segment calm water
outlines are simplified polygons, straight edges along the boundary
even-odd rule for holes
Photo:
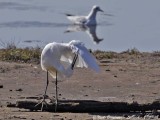
[[[16,0],[1,0],[0,3],[0,48],[4,47],[8,43],[14,42],[19,47],[34,47],[38,46],[43,47],[48,43],[53,41],[60,42],[68,42],[73,39],[78,39],[85,43],[86,47],[93,49],[107,50],[119,52],[129,49],[134,48],[134,47],[141,51],[156,51],[160,50],[160,11],[160,0],[85,0],[85,3],[79,0]],[[65,13],[84,15],[87,15],[93,5],[98,5],[107,13],[112,14],[112,16],[107,16],[99,12],[97,18],[98,26],[90,28],[86,27],[86,28],[78,26],[72,26],[70,22],[66,18],[64,14]],[[76,29],[78,31],[72,31]]]

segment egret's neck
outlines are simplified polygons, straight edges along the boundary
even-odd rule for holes
[[[59,51],[57,51],[61,53],[59,54],[66,56],[64,55],[68,55],[71,51],[70,47],[69,47],[68,43],[59,43],[61,44],[57,47],[59,47]]]

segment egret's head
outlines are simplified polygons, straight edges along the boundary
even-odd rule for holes
[[[95,5],[93,6],[93,10],[98,12],[99,11],[104,12],[99,6]]]

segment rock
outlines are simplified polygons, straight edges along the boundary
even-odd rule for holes
[[[20,91],[18,92],[24,91],[20,88],[15,90],[18,91]]]
[[[113,76],[117,78],[117,75],[115,75]]]
[[[87,93],[86,95],[83,96],[88,97]]]
[[[127,118],[129,116],[126,114],[124,114],[123,117]]]
[[[112,71],[110,69],[106,69],[105,71]]]
[[[3,88],[3,85],[0,85],[0,88]]]

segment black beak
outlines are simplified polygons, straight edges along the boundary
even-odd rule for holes
[[[78,52],[77,52],[74,57],[71,65],[71,66],[72,71],[74,67],[77,59],[78,57]]]
[[[104,12],[102,9],[99,9],[99,11]]]

